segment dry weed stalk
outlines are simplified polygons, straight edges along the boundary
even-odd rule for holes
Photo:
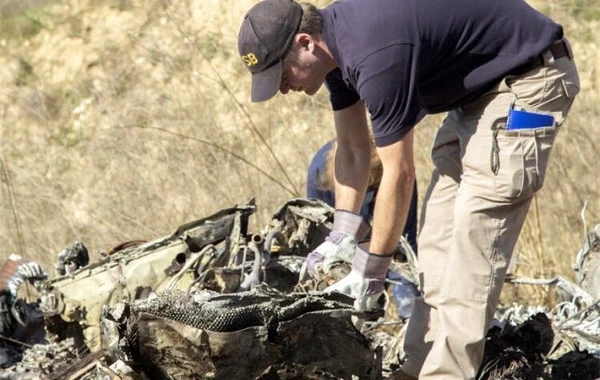
[[[5,186],[8,199],[7,202],[11,212],[13,219],[17,242],[17,246],[20,252],[25,252],[26,248],[25,241],[21,227],[21,223],[15,198],[13,184],[9,174],[9,172],[4,155],[0,151],[0,177],[1,181]]]

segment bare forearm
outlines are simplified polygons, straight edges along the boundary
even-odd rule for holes
[[[395,175],[383,175],[380,185],[377,196],[372,226],[373,230],[371,242],[369,250],[373,253],[382,254],[387,254],[394,251],[404,228],[410,205],[410,201],[412,196],[414,176],[406,172]]]
[[[334,178],[335,178],[336,209],[342,209],[351,211],[358,213],[361,207],[368,182],[369,170],[370,151],[363,152],[359,149],[353,149],[350,147],[346,147],[340,144],[336,149]]]
[[[404,228],[410,206],[415,176],[413,149],[413,131],[411,130],[399,141],[386,147],[377,149],[382,163],[383,173],[377,196],[373,221],[373,228],[370,251],[379,254],[387,254],[394,251]]]
[[[365,109],[361,102],[357,102],[352,106],[334,113],[334,119],[336,127],[336,146],[334,166],[334,173],[336,208],[358,213],[361,207],[368,182],[370,166],[370,141]]]

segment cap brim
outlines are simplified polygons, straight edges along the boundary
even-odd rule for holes
[[[252,75],[251,90],[251,102],[261,102],[269,99],[276,95],[280,87],[282,75],[282,62],[279,62],[264,71]]]

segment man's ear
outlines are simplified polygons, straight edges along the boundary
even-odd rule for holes
[[[300,33],[295,36],[295,42],[298,48],[306,50],[311,51],[314,49],[314,41],[311,35],[310,35],[306,33]]]

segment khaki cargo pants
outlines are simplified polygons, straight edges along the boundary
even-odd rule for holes
[[[551,149],[560,126],[533,130],[505,131],[507,113],[512,102],[531,110],[552,114],[559,125],[563,122],[579,89],[578,73],[571,57],[563,57],[555,60],[550,52],[545,52],[543,61],[520,74],[507,76],[494,88],[472,104],[450,112],[438,131],[432,151],[434,169],[422,210],[419,243],[419,261],[424,298],[417,299],[408,327],[404,346],[407,358],[402,370],[420,379],[474,379],[482,360],[485,336],[497,305],[508,265],[533,196],[542,186]]]

